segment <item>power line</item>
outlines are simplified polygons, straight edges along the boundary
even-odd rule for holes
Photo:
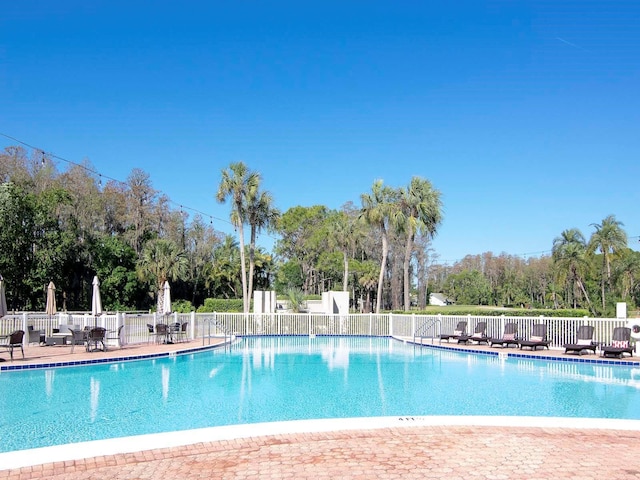
[[[546,255],[550,255],[552,252],[552,250],[544,250],[546,251],[530,252],[519,254],[507,254],[511,257],[516,257],[525,259],[534,257],[537,258]],[[482,256],[482,254],[478,254],[474,255],[468,255],[461,259],[451,260],[439,260],[438,264],[447,265],[453,265],[462,261],[468,256],[473,257],[478,256]],[[640,242],[640,236],[627,236],[628,244],[629,244],[631,240],[636,239]]]
[[[90,168],[85,165],[69,160],[53,153],[44,150],[7,134],[0,132],[0,135],[42,154],[42,161],[45,162],[45,155],[51,158],[55,159],[80,167],[93,174],[98,176],[100,185],[102,178],[104,178],[123,185],[128,185],[127,183],[104,174]],[[182,211],[183,209],[191,211],[202,216],[210,218],[212,225],[214,219],[220,222],[223,222],[236,228],[234,224],[226,219],[222,219],[213,215],[174,201],[167,195],[168,202],[178,207]],[[527,259],[529,257],[539,257],[545,255],[551,254],[551,250],[544,250],[546,251],[530,252],[519,254],[511,254],[509,256]],[[464,259],[448,260],[441,261],[439,262],[446,265],[458,263],[463,260]],[[637,239],[640,241],[640,236],[628,236],[628,240]],[[278,240],[267,234],[262,234],[274,240]]]
[[[123,185],[128,185],[127,183],[104,174],[90,168],[85,165],[72,161],[51,152],[49,152],[7,134],[0,132],[0,136],[4,137],[20,144],[42,154],[42,161],[45,162],[45,156],[49,158],[59,160],[81,168],[99,177],[99,182],[100,184],[103,178]],[[230,221],[217,217],[213,215],[174,201],[167,195],[168,202],[180,208],[180,210],[188,210],[200,215],[210,218],[212,224],[214,219],[221,222],[234,226]]]

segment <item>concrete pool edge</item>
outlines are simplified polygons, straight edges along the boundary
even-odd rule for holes
[[[0,453],[0,471],[39,465],[152,450],[192,445],[202,443],[257,437],[303,433],[315,433],[360,430],[364,431],[392,428],[457,426],[540,428],[559,428],[585,430],[632,431],[640,431],[640,420],[590,418],[536,417],[495,416],[408,416],[350,418],[303,420],[223,426],[117,438],[77,443]]]

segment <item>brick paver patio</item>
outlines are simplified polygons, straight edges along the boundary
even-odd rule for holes
[[[408,427],[403,428],[360,431],[280,435],[207,443],[114,456],[64,462],[0,471],[0,479],[17,480],[43,478],[55,480],[108,479],[124,480],[135,479],[312,479],[316,480],[415,479],[444,478],[451,480],[474,479],[534,479],[615,480],[640,478],[640,431],[603,431],[564,429],[467,427]]]
[[[38,465],[9,470],[0,468],[0,480],[53,479],[190,479],[303,479],[326,480],[359,479],[427,479],[431,478],[464,479],[592,479],[597,480],[640,479],[640,431],[628,430],[467,426],[416,426],[410,427],[275,435],[200,443],[191,445]],[[78,349],[71,355],[66,347],[30,347],[26,353],[29,362],[51,362],[53,357],[77,360],[85,356],[97,358]],[[148,353],[169,349],[177,350],[202,345],[195,342],[173,346],[139,345],[112,350],[103,355],[117,356]]]

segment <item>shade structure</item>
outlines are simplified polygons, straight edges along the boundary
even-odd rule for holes
[[[51,281],[47,288],[46,307],[45,311],[47,315],[52,316],[56,314],[55,284]]]
[[[162,308],[160,314],[167,315],[171,313],[171,301],[170,286],[168,281],[165,281],[163,285],[162,292]]]
[[[6,295],[5,290],[5,283],[3,279],[2,275],[0,275],[0,318],[6,315],[7,313]]]
[[[102,314],[102,308],[101,297],[99,287],[99,281],[97,276],[94,276],[93,282],[92,305],[92,316],[98,316]]]

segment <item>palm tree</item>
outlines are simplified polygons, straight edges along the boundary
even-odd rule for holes
[[[577,307],[576,301],[575,286],[577,285],[584,296],[591,311],[595,314],[582,280],[582,274],[588,267],[588,262],[586,257],[587,247],[584,237],[578,229],[569,229],[562,232],[561,236],[554,239],[552,250],[552,256],[557,267],[557,273],[560,280],[569,281],[572,290],[573,308]]]
[[[242,295],[243,297],[243,309],[245,313],[249,313],[249,301],[247,287],[244,235],[243,227],[247,220],[246,216],[249,192],[257,190],[260,178],[258,173],[250,171],[243,162],[231,163],[229,168],[222,171],[222,178],[216,196],[218,202],[224,203],[227,198],[231,198],[232,208],[230,215],[231,221],[238,233],[241,265]]]
[[[157,305],[158,311],[162,310],[164,293],[163,286],[165,281],[179,278],[185,275],[188,265],[188,260],[184,251],[179,248],[176,244],[170,241],[162,239],[150,240],[145,244],[142,254],[137,266],[137,270],[139,277],[143,280],[149,280],[155,282],[158,294],[157,301]]]
[[[358,283],[366,292],[366,298],[364,302],[361,302],[361,313],[369,313],[371,310],[371,290],[376,286],[377,266],[372,262],[366,261],[364,262],[358,262],[359,272]]]
[[[376,313],[380,313],[384,277],[389,249],[388,244],[388,232],[389,224],[394,222],[398,212],[395,208],[395,202],[396,192],[389,187],[383,185],[383,180],[377,180],[373,182],[371,194],[361,194],[362,206],[360,216],[367,224],[379,230],[381,236],[382,246],[382,253],[376,298]]]
[[[415,237],[418,232],[431,238],[435,235],[437,227],[442,222],[442,203],[440,199],[440,192],[432,187],[430,181],[414,175],[406,189],[401,190],[400,208],[401,212],[399,228],[406,235],[405,252],[403,264],[404,286],[404,311],[410,311],[410,277],[409,272]]]
[[[273,207],[273,197],[268,191],[260,191],[258,182],[248,191],[247,197],[246,214],[247,221],[250,227],[249,264],[248,287],[247,291],[249,300],[252,298],[253,292],[255,261],[256,239],[258,233],[264,228],[271,229],[276,223],[280,215],[280,211]]]
[[[609,215],[599,224],[592,224],[596,230],[591,236],[588,247],[589,253],[593,253],[599,249],[603,256],[603,262],[601,286],[602,300],[602,304],[603,312],[606,307],[605,292],[605,282],[611,289],[611,256],[616,254],[627,247],[627,237],[626,232],[622,229],[623,223],[616,220],[614,215]]]
[[[640,288],[640,253],[627,248],[622,254],[622,258],[616,265],[617,275],[622,300],[626,300],[629,297],[633,298]]]
[[[361,232],[359,231],[357,219],[353,210],[349,210],[343,206],[343,210],[333,213],[329,220],[329,229],[328,242],[330,247],[336,249],[342,254],[343,264],[343,291],[348,291],[349,265],[350,255],[353,255],[359,241]]]
[[[238,277],[239,263],[240,265],[238,244],[234,237],[230,235],[226,235],[220,245],[216,246],[213,252],[213,261],[207,264],[207,268],[205,272],[205,287],[213,292],[213,296],[221,296],[226,299],[233,298],[237,298],[241,285]]]

